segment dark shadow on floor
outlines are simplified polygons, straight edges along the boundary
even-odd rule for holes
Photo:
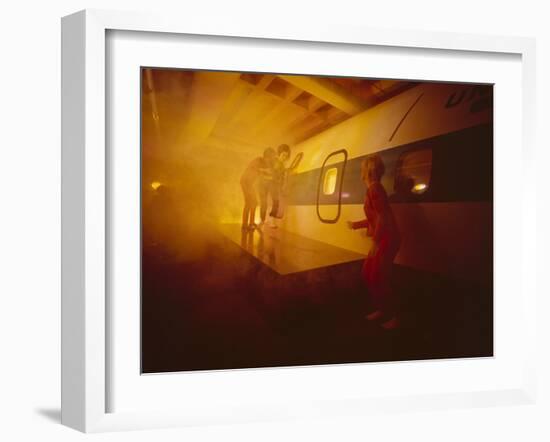
[[[37,414],[54,423],[56,423],[60,424],[61,422],[61,410],[57,408],[43,408],[39,409],[35,409],[36,414]]]
[[[424,274],[399,266],[394,267],[394,288],[399,297],[402,322],[401,329],[388,332],[376,324],[365,320],[367,293],[361,279],[361,260],[288,275],[280,275],[220,234],[201,247],[201,253],[190,260],[180,253],[157,245],[144,245],[142,260],[142,368],[145,373],[179,371],[368,362],[493,356],[493,315],[492,288],[430,274]]]

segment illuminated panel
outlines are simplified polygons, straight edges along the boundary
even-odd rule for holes
[[[360,261],[365,258],[365,254],[346,249],[318,240],[299,235],[284,229],[274,229],[266,227],[263,231],[243,231],[240,224],[222,224],[220,229],[224,235],[251,255],[281,275],[286,275],[351,262]],[[311,231],[311,225],[308,230]]]
[[[336,168],[331,168],[326,171],[324,179],[323,189],[323,193],[326,195],[331,195],[335,192],[336,188],[338,169]]]
[[[405,195],[410,194],[420,195],[424,193],[428,190],[430,183],[432,167],[432,148],[421,148],[402,153],[399,160],[395,180],[395,189],[397,194]]]
[[[417,194],[421,194],[425,192],[428,186],[424,183],[420,183],[413,186],[412,192]]]

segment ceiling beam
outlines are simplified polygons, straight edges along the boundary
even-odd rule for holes
[[[185,105],[188,109],[187,117],[179,137],[178,145],[183,145],[184,147],[200,145],[210,136],[223,109],[226,102],[239,78],[240,74],[234,73],[223,73],[223,76],[218,72],[203,72],[199,71],[194,73],[192,87],[188,101]]]
[[[299,124],[290,129],[293,135],[296,144],[330,127],[330,123],[324,119],[317,116],[319,118],[310,119]]]
[[[254,136],[260,133],[267,128],[267,126],[279,117],[303,91],[301,89],[288,85],[290,90],[287,90],[284,101],[279,102],[274,108],[257,123],[252,131],[251,135]]]
[[[371,84],[371,88],[378,98],[380,102],[381,101],[387,100],[409,89],[418,85],[418,83],[392,80],[380,80]]]
[[[370,85],[370,89],[372,94],[377,97],[384,97],[388,89],[397,84],[401,84],[404,83],[399,81],[393,80],[379,80],[377,81],[373,81]]]
[[[312,113],[316,112],[317,110],[326,104],[326,103],[317,97],[313,96],[311,96],[308,101],[307,107],[309,112]]]
[[[350,115],[354,115],[364,110],[366,106],[362,100],[353,95],[341,86],[327,79],[307,76],[281,75],[279,77],[297,87],[302,89],[337,108]]]
[[[314,117],[316,121],[324,121],[322,113],[316,112],[328,103],[312,95],[309,99],[307,105],[307,110],[304,108],[305,112],[297,118],[292,119],[286,124],[282,130],[284,132],[289,132],[294,133],[298,130],[300,130],[299,126],[310,117]]]
[[[264,74],[260,80],[254,87],[240,108],[233,116],[227,124],[231,125],[238,121],[241,116],[250,110],[248,104],[256,98],[261,94],[266,93],[265,90],[273,80],[276,75]]]

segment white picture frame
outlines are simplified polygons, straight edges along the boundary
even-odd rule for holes
[[[293,28],[274,24],[239,22],[223,23],[179,17],[166,17],[120,12],[87,10],[62,18],[62,349],[62,424],[86,432],[177,426],[201,423],[232,422],[314,416],[364,414],[374,411],[393,411],[533,403],[536,397],[534,320],[536,309],[535,259],[536,253],[534,172],[535,130],[534,124],[535,94],[535,44],[534,39],[409,31],[397,31],[309,25]],[[514,54],[521,57],[522,91],[521,127],[522,131],[521,149],[523,186],[521,193],[521,298],[522,314],[519,319],[527,337],[532,337],[525,344],[523,381],[513,388],[447,393],[335,399],[330,397],[305,403],[278,403],[272,406],[241,406],[226,417],[213,412],[210,420],[207,408],[191,416],[185,411],[168,411],[108,412],[108,408],[110,348],[107,338],[110,312],[106,289],[108,285],[107,258],[108,231],[106,227],[109,206],[106,141],[107,94],[106,74],[106,36],[108,31],[138,31],[171,34],[248,38],[290,42],[337,43],[343,45],[365,45],[408,49],[421,48],[449,51],[468,51],[478,53]]]

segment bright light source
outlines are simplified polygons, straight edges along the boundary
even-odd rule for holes
[[[161,183],[157,181],[153,182],[151,184],[152,189],[156,191],[161,185]]]
[[[428,186],[427,185],[423,183],[419,183],[414,186],[412,190],[413,193],[421,194],[421,193],[425,192]]]
[[[326,195],[331,195],[335,192],[336,186],[336,182],[338,169],[336,168],[331,168],[326,171],[323,184],[323,193]]]

